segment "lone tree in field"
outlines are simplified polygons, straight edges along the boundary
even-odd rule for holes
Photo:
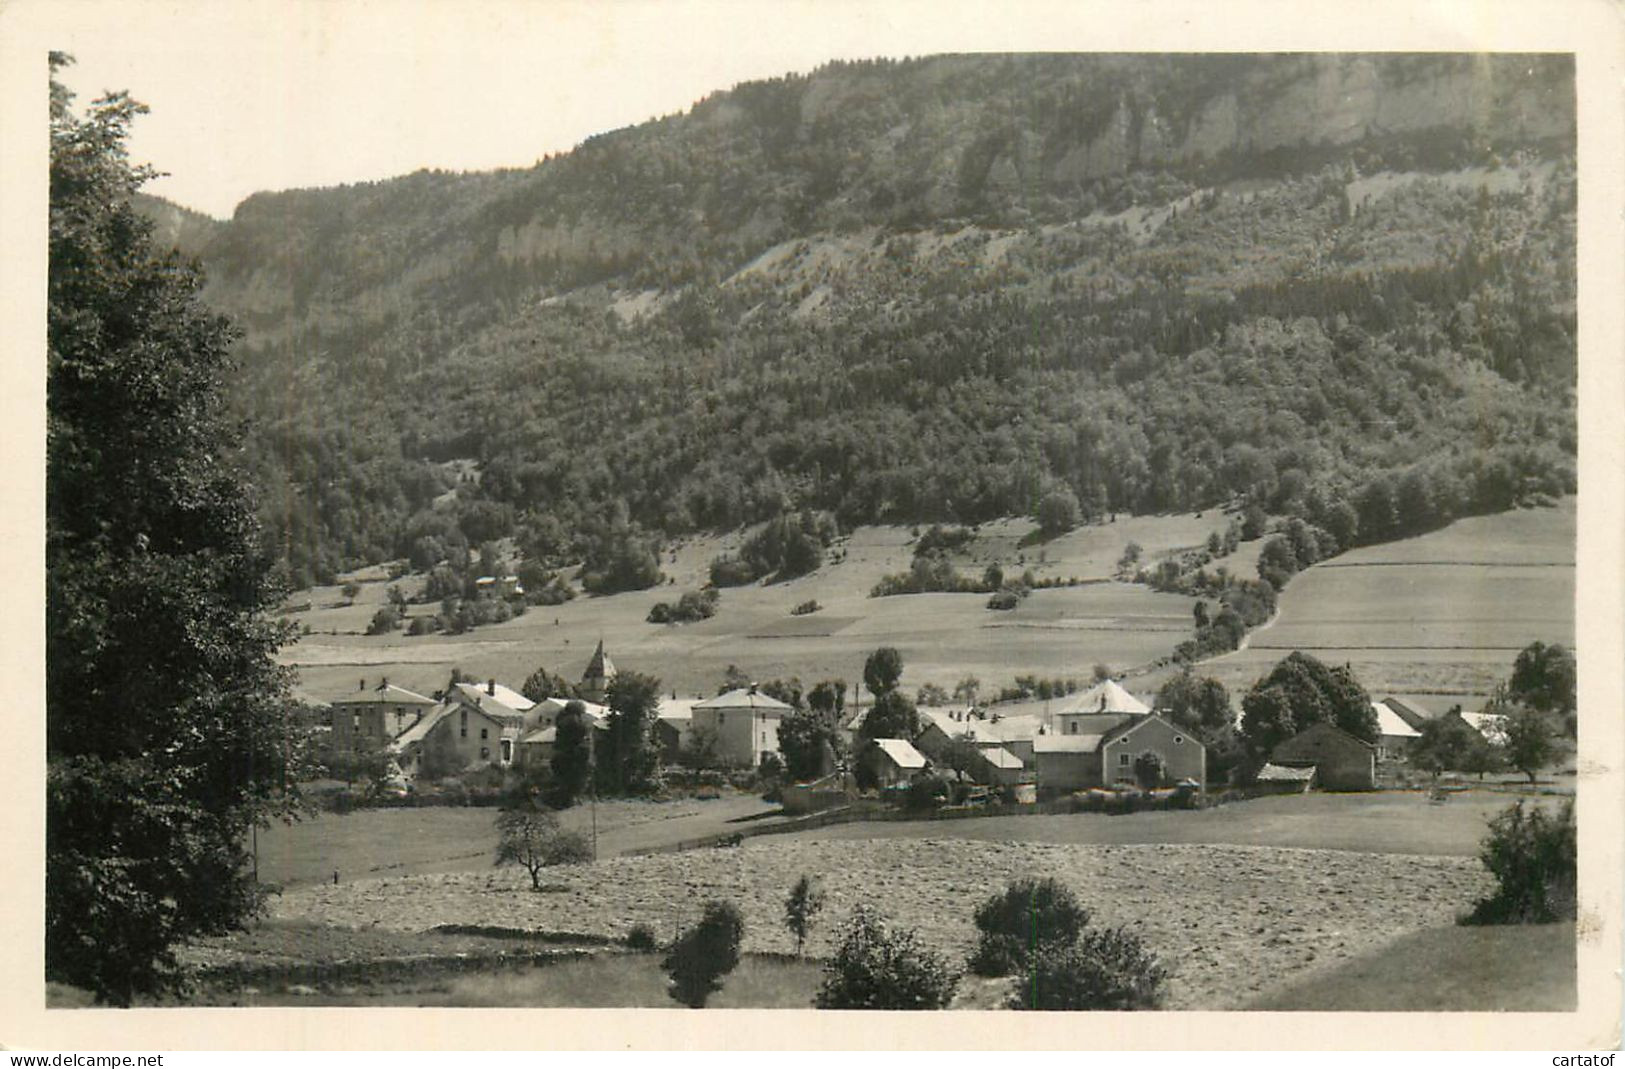
[[[825,898],[824,894],[809,876],[804,874],[798,879],[785,903],[785,925],[796,938],[796,950],[798,957],[803,953],[804,945],[817,914],[821,911]]]
[[[496,865],[518,864],[530,875],[534,891],[541,891],[541,872],[551,866],[583,863],[592,860],[592,849],[582,834],[562,830],[555,816],[549,810],[530,804],[522,803],[499,813],[496,822],[498,837]]]
[[[745,924],[737,907],[725,901],[711,901],[705,905],[701,920],[693,927],[682,933],[672,944],[662,962],[662,968],[670,977],[669,994],[673,999],[690,1008],[703,1008],[711,994],[720,989],[721,979],[737,966]]]
[[[254,913],[260,901],[248,869],[248,830],[292,809],[300,770],[289,768],[287,674],[273,658],[291,633],[270,618],[281,596],[261,541],[239,446],[245,436],[228,413],[226,391],[234,329],[199,303],[202,278],[194,265],[153,247],[153,225],[134,208],[131,197],[155,172],[129,163],[125,145],[132,121],[147,109],[118,92],[94,102],[81,119],[54,73],[72,59],[51,54],[46,422],[45,583],[46,752],[44,961],[46,978],[92,990],[104,1002],[126,1004],[138,994],[163,989],[176,978],[173,946],[189,938],[230,931]]]

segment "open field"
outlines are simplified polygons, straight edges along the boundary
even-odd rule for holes
[[[1151,811],[1115,816],[1096,814],[1003,816],[945,821],[910,821],[836,825],[792,834],[794,838],[818,841],[947,838],[994,842],[1023,842],[1080,845],[1142,845],[1171,844],[1284,847],[1390,854],[1475,857],[1489,819],[1515,802],[1515,796],[1487,791],[1466,791],[1441,806],[1429,803],[1424,792],[1388,791],[1365,794],[1315,794],[1266,797],[1195,811]],[[1556,805],[1559,799],[1546,798],[1536,804]]]
[[[1573,1012],[1577,1003],[1576,930],[1573,923],[1472,927],[1449,926],[1420,930],[1352,960],[1296,978],[1245,1007],[1252,1010],[1359,1011],[1420,1011]]]
[[[972,914],[977,903],[1018,875],[1053,875],[1070,885],[1102,925],[1130,924],[1170,968],[1169,1008],[1234,1008],[1300,972],[1357,956],[1412,930],[1443,925],[1491,886],[1479,862],[1470,858],[1206,845],[1079,846],[938,839],[816,841],[773,837],[747,841],[738,848],[612,859],[550,872],[551,893],[533,893],[524,874],[508,870],[401,877],[295,888],[273,901],[273,917],[322,925],[418,933],[445,923],[497,925],[621,936],[635,923],[646,923],[663,936],[694,920],[704,900],[723,897],[738,904],[746,918],[745,950],[783,953],[794,948],[782,924],[782,899],[799,873],[821,877],[830,899],[807,948],[812,955],[829,954],[838,925],[858,902],[879,903],[894,919],[918,927],[927,944],[958,958],[975,942]],[[204,948],[216,959],[231,952],[229,939]]]
[[[314,631],[283,653],[300,671],[300,692],[326,700],[380,676],[427,694],[443,686],[452,668],[517,685],[539,665],[576,677],[601,637],[620,667],[652,673],[676,693],[712,693],[731,663],[757,678],[859,678],[864,657],[879,645],[897,645],[905,657],[904,687],[931,681],[947,687],[969,674],[995,689],[1021,674],[1086,678],[1098,662],[1132,673],[1132,689],[1152,693],[1171,669],[1142,670],[1189,635],[1192,599],[1110,580],[1125,544],[1138,541],[1149,558],[1198,544],[1229,521],[1221,511],[1174,516],[1131,517],[1085,526],[1045,544],[1028,544],[1033,528],[1025,519],[984,524],[956,563],[968,575],[998,561],[1008,573],[1030,567],[1039,578],[1079,578],[1087,585],[1036,592],[1013,612],[987,611],[983,594],[926,594],[874,599],[867,593],[883,575],[906,570],[912,557],[912,532],[902,527],[863,527],[839,543],[822,569],[793,581],[725,589],[717,617],[689,625],[651,625],[643,619],[652,605],[703,585],[710,559],[738,547],[739,533],[689,539],[670,550],[661,564],[673,582],[658,588],[532,609],[521,618],[462,636],[366,636],[361,633],[386,596],[382,569],[368,569],[355,605],[345,605],[336,588],[317,588],[294,599],[313,607],[290,616]],[[1413,696],[1429,706],[1476,702],[1507,674],[1516,652],[1533,639],[1573,643],[1575,501],[1571,498],[1551,508],[1464,519],[1431,534],[1349,552],[1294,577],[1274,621],[1250,635],[1246,649],[1205,662],[1203,670],[1242,690],[1293,648],[1353,667],[1368,690]],[[1217,563],[1251,576],[1261,543],[1255,540]],[[792,618],[790,607],[817,599],[821,612]]]
[[[492,867],[497,841],[494,825],[498,810],[492,807],[432,807],[362,810],[342,815],[329,813],[291,825],[276,825],[258,832],[258,862],[261,881],[288,886],[329,882],[337,870],[341,880],[393,875],[483,870]],[[733,822],[775,812],[779,808],[752,795],[724,792],[723,797],[708,802],[689,799],[663,803],[623,800],[600,802],[596,814],[600,857],[733,831]],[[557,814],[563,827],[589,833],[594,815],[591,806],[581,805]]]
[[[1251,634],[1243,650],[1204,662],[1200,669],[1234,689],[1247,687],[1291,650],[1303,650],[1331,663],[1349,663],[1362,684],[1375,695],[1391,693],[1415,697],[1440,712],[1459,701],[1472,710],[1509,673],[1517,652],[1533,640],[1574,645],[1575,500],[1569,497],[1556,507],[1469,518],[1422,536],[1355,550],[1299,573],[1286,588],[1276,620]]]
[[[928,594],[871,599],[868,592],[883,575],[907,570],[912,559],[911,531],[902,527],[863,527],[838,543],[824,567],[789,582],[724,589],[717,617],[690,625],[651,625],[644,620],[651,606],[703,585],[711,558],[738,547],[740,534],[689,539],[667,552],[661,566],[674,582],[651,590],[577,599],[558,607],[534,607],[518,619],[460,636],[364,636],[366,625],[386,600],[383,572],[369,569],[355,604],[347,606],[335,586],[301,592],[292,601],[312,607],[288,617],[314,631],[284,651],[283,660],[300,668],[300,692],[324,701],[380,676],[425,694],[444,686],[452,667],[517,686],[539,665],[576,679],[601,637],[619,667],[655,674],[669,691],[712,694],[731,663],[757,678],[860,679],[863,661],[878,645],[896,645],[904,655],[906,688],[932,680],[948,688],[969,673],[995,688],[1022,674],[1087,677],[1097,662],[1125,669],[1165,655],[1190,632],[1192,599],[1109,580],[1126,543],[1140,542],[1148,556],[1197,545],[1229,519],[1213,509],[1201,515],[1133,517],[1083,527],[1045,544],[1022,546],[1034,526],[1024,519],[985,524],[957,562],[963,573],[976,576],[995,561],[1014,574],[1031,567],[1036,577],[1089,580],[1088,585],[1037,591],[1013,612],[988,611],[984,594]],[[817,614],[792,618],[790,608],[813,598],[824,607]],[[1245,571],[1257,547],[1249,543],[1228,564]],[[408,593],[421,586],[421,578],[401,580]],[[418,605],[411,614],[432,614],[438,606]]]

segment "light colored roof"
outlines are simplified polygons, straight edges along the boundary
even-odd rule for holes
[[[483,684],[464,682],[455,685],[454,689],[469,701],[482,706],[499,705],[509,711],[521,713],[531,710],[536,703],[517,692],[501,684],[494,684],[494,694],[490,683]]]
[[[424,696],[393,684],[380,684],[379,686],[365,690],[359,690],[331,699],[331,702],[348,704],[360,703],[405,704],[409,703],[430,706],[437,704],[435,699]]]
[[[793,711],[791,706],[770,696],[748,688],[738,688],[716,697],[694,703],[691,708],[695,710],[728,710],[740,708],[748,708],[761,712],[771,712],[786,713]]]
[[[1034,736],[1032,743],[1035,755],[1042,753],[1091,753],[1097,751],[1105,736],[1097,734],[1062,735],[1052,734]]]
[[[873,739],[875,745],[886,754],[888,758],[901,768],[924,768],[928,760],[910,742],[900,739]]]
[[[401,749],[420,741],[452,710],[453,706],[449,704],[441,704],[423,713],[409,726],[393,739],[391,745],[396,748]]]
[[[1311,765],[1303,767],[1288,767],[1270,763],[1266,763],[1258,772],[1256,779],[1265,782],[1275,781],[1280,782],[1305,782],[1312,779],[1316,771],[1317,766]]]
[[[1001,747],[993,746],[977,751],[983,759],[996,768],[1007,769],[1020,769],[1024,767],[1024,762],[1013,754]]]
[[[1500,743],[1505,741],[1505,719],[1502,715],[1479,712],[1460,712],[1460,717],[1489,741],[1493,743]]]
[[[689,699],[667,698],[662,698],[657,705],[657,719],[666,720],[688,720],[692,718],[693,708],[703,699],[693,698]]]
[[[560,714],[570,702],[580,699],[567,699],[554,697],[546,699],[536,704],[532,712]],[[608,714],[608,706],[583,700],[579,701],[582,706],[587,717],[591,721],[603,720]]]
[[[1076,695],[1065,703],[1057,712],[1062,713],[1127,713],[1144,714],[1152,711],[1148,705],[1130,693],[1114,680],[1106,680]]]
[[[1434,714],[1417,701],[1393,696],[1388,696],[1382,700],[1391,709],[1411,726],[1419,730],[1423,723],[1434,718]]]
[[[1382,736],[1420,738],[1420,733],[1384,702],[1376,701],[1370,703],[1378,716],[1379,732]]]
[[[552,726],[544,728],[536,728],[527,733],[519,740],[521,744],[536,744],[551,745],[556,741],[557,733],[557,726]],[[609,729],[607,723],[600,720],[588,720],[589,725],[594,729],[605,732]]]

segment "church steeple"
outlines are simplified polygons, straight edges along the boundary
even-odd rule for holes
[[[580,689],[585,699],[597,703],[603,703],[609,684],[615,678],[616,670],[610,658],[605,652],[603,640],[601,638],[583,676]]]

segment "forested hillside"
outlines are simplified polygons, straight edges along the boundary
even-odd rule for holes
[[[797,508],[830,511],[843,525],[902,520],[976,521],[1033,511],[1045,496],[1075,497],[1083,514],[1203,508],[1242,497],[1337,532],[1344,545],[1574,489],[1575,149],[1572,63],[1564,57],[1340,56],[1101,57],[964,56],[849,64],[715,94],[686,113],[603,135],[530,169],[469,176],[426,172],[368,186],[251,196],[226,224],[174,216],[174,239],[204,260],[211,302],[245,328],[240,389],[264,509],[297,583],[391,556],[423,557],[513,534],[532,558],[563,564],[658,536],[761,521]]]

